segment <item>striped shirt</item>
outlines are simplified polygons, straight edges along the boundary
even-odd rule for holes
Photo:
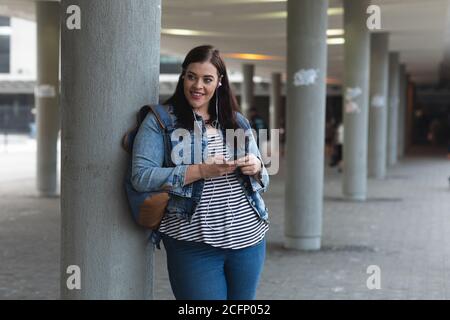
[[[251,246],[261,241],[269,227],[268,222],[260,218],[257,212],[250,205],[237,178],[235,172],[227,175],[205,180],[203,191],[198,205],[190,223],[174,216],[164,216],[160,226],[159,231],[175,239],[189,241],[202,242],[212,246],[227,249],[238,249]],[[228,153],[219,133],[208,131],[208,156],[221,155],[228,157]]]

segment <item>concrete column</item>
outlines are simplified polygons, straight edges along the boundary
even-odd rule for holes
[[[399,74],[399,98],[398,121],[398,151],[397,149],[398,158],[402,158],[404,156],[405,140],[406,105],[406,66],[403,64],[401,64]]]
[[[281,73],[272,73],[271,77],[270,98],[269,119],[270,117],[270,129],[275,129],[279,130],[281,128],[280,124],[281,120]],[[279,141],[271,138],[270,143],[270,152],[273,156],[275,154],[279,155],[280,149]]]
[[[326,89],[327,55],[326,33],[328,21],[327,12],[328,0],[288,0],[287,9],[288,14],[287,25],[287,100],[286,117],[287,135],[286,142],[287,170],[285,194],[285,247],[303,250],[319,250],[321,245],[322,222],[323,185],[324,141]]]
[[[391,52],[389,56],[389,96],[388,119],[387,163],[389,165],[394,165],[397,161],[398,128],[398,117],[399,95],[399,52]]]
[[[281,85],[282,87],[281,78],[281,73],[272,73],[271,77],[270,106],[269,114],[270,118],[270,129],[280,129],[281,107]]]
[[[60,33],[59,13],[60,5],[58,2],[46,1],[36,1],[36,8],[37,34],[37,84],[35,92],[35,96],[37,113],[36,117],[37,131],[37,191],[42,196],[52,196],[58,194],[57,159],[57,143],[60,126],[59,93],[59,63]]]
[[[413,128],[414,115],[413,94],[413,85],[411,82],[410,75],[407,75],[406,80],[406,117],[405,144],[405,152],[410,148],[412,144]]]
[[[344,197],[353,200],[366,200],[367,186],[367,156],[368,122],[369,80],[370,56],[370,34],[366,24],[367,15],[366,10],[370,3],[368,0],[344,0],[344,23],[345,37],[346,41],[344,47],[344,100],[343,102],[344,110],[343,179],[343,191]]]
[[[387,131],[387,112],[388,90],[389,58],[388,47],[389,33],[375,33],[371,35],[371,58],[370,81],[370,97],[369,120],[368,164],[369,176],[379,179],[384,179],[386,172],[386,153]]]
[[[243,113],[246,117],[250,108],[254,106],[254,84],[253,80],[254,72],[254,65],[250,64],[243,64],[242,68],[243,78],[241,92],[241,101],[242,115]]]
[[[63,0],[61,13],[62,35],[62,178],[61,202],[62,224],[61,273],[61,298],[66,299],[146,299],[152,297],[153,277],[153,250],[144,231],[134,223],[125,198],[123,180],[129,158],[120,146],[122,136],[135,122],[136,113],[143,104],[158,102],[160,46],[161,4],[160,0],[133,0],[124,5],[123,0],[96,1],[88,0]],[[68,278],[67,269],[72,265],[79,266],[81,274],[81,290],[69,290],[65,284]],[[70,30],[66,25],[67,19],[75,13],[65,14],[70,5],[77,5],[81,11],[81,30]]]

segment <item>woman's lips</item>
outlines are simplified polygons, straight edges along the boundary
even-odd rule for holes
[[[204,95],[204,94],[196,92],[191,92],[190,94],[192,99],[196,100],[200,100]]]

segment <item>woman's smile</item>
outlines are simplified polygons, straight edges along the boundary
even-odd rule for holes
[[[202,92],[196,91],[192,91],[190,92],[191,94],[192,99],[197,100],[197,101],[201,100],[204,95]]]

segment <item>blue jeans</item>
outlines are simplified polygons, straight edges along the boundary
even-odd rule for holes
[[[162,238],[167,254],[167,263],[170,282],[176,300],[254,300],[256,295],[256,290],[263,267],[265,256],[266,243],[265,238],[255,245],[241,249],[223,249],[214,247],[210,245],[198,242],[177,240],[164,234]]]

